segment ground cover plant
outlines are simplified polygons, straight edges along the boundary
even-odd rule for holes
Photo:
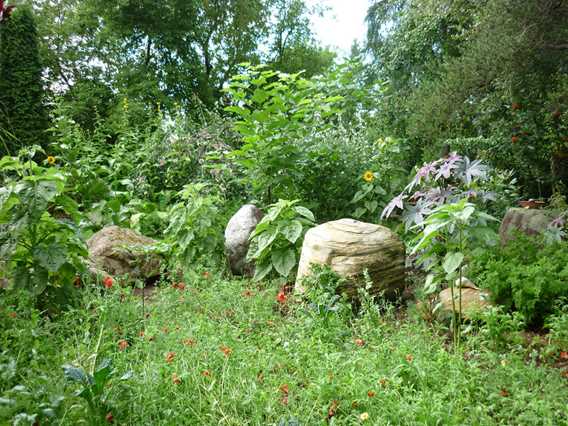
[[[34,419],[44,423],[53,420],[65,424],[114,423],[193,424],[426,424],[440,422],[447,424],[561,424],[567,421],[565,409],[565,380],[557,369],[545,365],[537,367],[522,348],[511,348],[501,353],[486,349],[481,335],[471,339],[459,352],[448,352],[443,331],[416,319],[400,317],[392,306],[372,307],[355,315],[348,309],[333,311],[326,321],[306,303],[292,305],[292,294],[278,300],[277,289],[241,280],[228,282],[210,273],[183,287],[167,286],[146,305],[147,318],[143,317],[140,296],[133,296],[130,290],[114,287],[103,292],[85,294],[89,309],[69,312],[52,324],[14,298],[2,305],[3,349],[2,360],[2,418]],[[92,391],[96,412],[83,396],[105,376],[98,372],[107,358],[112,361],[113,374],[101,392]],[[95,381],[68,380],[74,373],[70,366],[94,372]],[[281,307],[289,305],[290,310],[283,315]]]
[[[151,8],[142,0],[119,2],[110,9],[93,0],[0,1],[0,424],[5,425],[276,425],[568,425],[568,163],[566,45],[568,10],[563,1],[519,1],[370,0],[367,39],[343,60],[318,42],[312,20],[326,16],[325,5],[299,0],[164,1]]]

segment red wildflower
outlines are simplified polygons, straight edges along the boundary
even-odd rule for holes
[[[144,329],[143,331],[142,329],[139,333],[139,337],[142,337],[142,339],[145,335]]]
[[[339,405],[339,401],[335,400],[333,400],[329,408],[328,409],[328,417],[327,415],[328,420],[335,416],[336,413]]]
[[[186,287],[185,283],[181,282],[179,283],[174,283],[172,286],[172,287],[183,291]]]
[[[387,379],[383,378],[379,380],[378,383],[383,387],[385,387],[387,384]]]
[[[128,341],[122,339],[118,341],[118,346],[120,351],[122,351],[126,350],[129,346],[129,345]]]
[[[112,412],[108,412],[105,417],[106,421],[109,423],[113,423],[114,419]]]
[[[279,292],[276,298],[277,302],[282,304],[286,303],[287,297],[284,291],[279,291]]]
[[[210,277],[210,273],[208,271],[204,271],[206,272],[203,272],[202,276],[204,277],[202,278],[209,279]]]
[[[514,144],[518,142],[519,141],[519,137],[515,135],[511,137],[511,142]]]
[[[167,363],[171,363],[174,359],[176,354],[173,352],[168,352],[165,358],[165,360]]]
[[[175,373],[173,373],[172,376],[172,382],[176,385],[182,384],[181,383],[182,381],[180,377]]]
[[[499,393],[502,397],[508,397],[510,394],[507,389],[503,388],[502,388]]]
[[[193,339],[188,338],[183,340],[182,343],[187,346],[194,346],[196,343],[197,342]]]
[[[412,362],[414,358],[412,354],[407,354],[405,358],[406,358],[406,361],[410,363],[411,362]]]
[[[280,401],[283,405],[288,405],[289,399],[288,400],[289,392],[289,388],[287,384],[282,384],[279,389],[282,394],[282,397]]]
[[[108,276],[104,278],[103,283],[104,287],[108,289],[110,289],[113,285],[114,282],[112,277]]]
[[[564,360],[568,360],[568,351],[564,351],[560,352],[560,359]]]
[[[230,356],[231,352],[232,354],[232,349],[228,347],[224,346],[222,346],[219,348],[221,352],[223,352],[226,357]]]
[[[81,278],[80,276],[76,276],[74,280],[74,285],[76,288],[80,288],[82,283],[81,282]]]
[[[377,394],[374,391],[370,390],[367,393],[368,397],[371,398],[375,396]]]
[[[362,339],[358,338],[354,340],[355,344],[360,347],[363,347],[365,345],[365,341]]]
[[[210,377],[211,376],[211,372],[209,370],[205,370],[201,372],[202,376],[206,377]]]
[[[250,290],[248,289],[246,290],[242,293],[243,298],[244,297],[251,297],[255,294]]]
[[[290,394],[289,393],[289,388],[288,384],[282,384],[279,388],[280,392],[286,395]]]

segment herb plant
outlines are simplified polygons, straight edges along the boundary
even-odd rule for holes
[[[297,266],[298,255],[300,251],[304,235],[308,228],[314,225],[315,218],[312,212],[306,208],[298,205],[300,201],[280,200],[276,203],[271,205],[267,213],[250,236],[251,244],[247,256],[248,260],[253,260],[256,264],[254,279],[258,281],[268,276],[271,272],[275,272],[284,279],[288,279]]]

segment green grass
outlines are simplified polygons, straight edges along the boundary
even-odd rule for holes
[[[525,349],[497,353],[487,350],[481,339],[471,335],[460,350],[450,350],[443,332],[387,306],[380,310],[364,310],[350,321],[333,315],[326,321],[312,314],[304,304],[282,310],[276,301],[277,287],[255,288],[249,281],[199,280],[182,290],[169,287],[159,290],[146,308],[148,315],[143,321],[141,301],[126,290],[114,289],[103,294],[85,289],[85,305],[51,322],[18,306],[18,300],[3,295],[0,304],[1,341],[0,370],[0,424],[10,424],[19,413],[23,425],[24,414],[41,416],[41,424],[104,424],[106,412],[112,412],[115,424],[190,425],[306,425],[329,424],[486,425],[490,424],[567,425],[568,386],[559,369],[527,362]],[[117,373],[105,390],[106,406],[97,417],[89,412],[84,400],[73,395],[78,386],[65,380],[61,366],[66,363],[90,369],[96,352],[96,363],[109,356]],[[118,349],[121,338],[130,342],[125,350]],[[119,378],[129,370],[133,376],[126,381]],[[368,420],[361,420],[362,413],[368,413]],[[168,352],[176,354],[167,362]],[[174,374],[182,381],[174,384]]]

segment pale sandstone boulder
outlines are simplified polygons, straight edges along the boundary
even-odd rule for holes
[[[254,265],[246,261],[246,257],[249,246],[249,238],[264,215],[255,205],[247,204],[242,207],[232,216],[227,225],[225,232],[225,252],[227,256],[231,270],[234,275],[252,275]]]
[[[462,314],[463,318],[470,319],[476,314],[487,307],[492,306],[489,300],[489,293],[478,288],[468,279],[464,277],[461,282],[461,287],[459,279],[456,282],[454,288],[454,298],[456,310],[459,310],[460,286],[461,288],[461,296]],[[452,311],[452,304],[451,289],[447,288],[440,292],[439,296],[439,300],[441,304],[441,309],[446,312],[451,313]]]
[[[306,234],[304,239],[295,287],[296,291],[303,293],[302,279],[310,273],[311,264],[329,265],[333,271],[348,279],[345,291],[352,296],[357,295],[357,288],[364,285],[364,271],[367,270],[373,284],[369,292],[374,295],[384,291],[386,296],[392,296],[401,292],[405,284],[405,247],[398,235],[383,226],[366,223],[351,219],[343,219],[335,221],[328,222],[310,229]]]
[[[160,272],[161,257],[151,251],[151,247],[156,244],[155,240],[144,236],[133,230],[116,226],[108,226],[95,233],[87,242],[89,257],[89,269],[93,275],[128,276],[129,280],[146,279],[158,276]]]

